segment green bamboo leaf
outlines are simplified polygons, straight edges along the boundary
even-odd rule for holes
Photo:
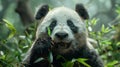
[[[48,26],[47,28],[48,34],[50,37],[51,33],[50,28]]]
[[[120,46],[120,42],[119,42],[115,45]]]
[[[105,67],[114,67],[115,64],[119,63],[119,62],[115,60],[113,61],[108,63]]]
[[[33,63],[37,63],[45,59],[41,57],[39,58]]]
[[[105,30],[105,25],[102,25],[101,31],[104,32]]]
[[[68,61],[64,63],[61,65],[64,67],[73,67],[74,63],[75,62]]]
[[[108,26],[105,30],[105,33],[107,33],[111,31],[111,28],[110,30]]]
[[[53,61],[53,56],[51,50],[49,53],[48,59],[50,62],[51,64]]]
[[[93,18],[91,21],[92,26],[93,25],[97,25],[96,24],[99,20],[100,19]]]
[[[86,61],[89,59],[81,58],[79,58],[76,60],[87,67],[92,67],[90,65],[85,62]]]
[[[5,19],[2,20],[4,21],[6,26],[11,32],[8,37],[8,39],[12,38],[16,33],[16,30],[12,23],[8,21]]]
[[[64,60],[65,61],[67,61],[63,56],[59,55],[58,54],[56,59],[60,59],[60,58]]]

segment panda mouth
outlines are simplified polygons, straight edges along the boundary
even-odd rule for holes
[[[72,42],[67,43],[63,42],[56,42],[58,43],[54,43],[55,47],[57,48],[61,48],[65,49],[70,47],[71,43]]]

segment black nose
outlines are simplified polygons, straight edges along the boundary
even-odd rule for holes
[[[63,39],[69,36],[68,35],[67,33],[63,33],[59,32],[60,33],[56,33],[55,36],[60,39]]]

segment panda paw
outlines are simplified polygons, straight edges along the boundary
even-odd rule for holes
[[[35,51],[33,53],[41,55],[48,55],[51,49],[52,43],[52,41],[50,37],[45,37],[47,38],[41,38],[37,39],[33,47],[33,50],[31,51]]]

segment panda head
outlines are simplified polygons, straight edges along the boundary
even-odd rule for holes
[[[57,45],[63,48],[64,47],[65,49],[75,45],[82,44],[78,46],[80,46],[84,45],[86,42],[86,35],[87,37],[86,33],[87,35],[86,31],[86,27],[84,21],[85,20],[89,18],[87,11],[85,9],[82,4],[77,4],[75,10],[70,9],[65,7],[61,7],[55,8],[49,11],[49,9],[48,5],[42,5],[37,12],[35,17],[37,20],[41,20],[40,24],[39,24],[37,29],[36,36],[38,38],[42,36],[42,37],[45,36],[41,34],[47,34],[48,32],[48,27],[50,30],[51,34],[50,36],[54,42],[59,44],[61,45]],[[67,46],[63,45],[63,43],[67,44]]]

